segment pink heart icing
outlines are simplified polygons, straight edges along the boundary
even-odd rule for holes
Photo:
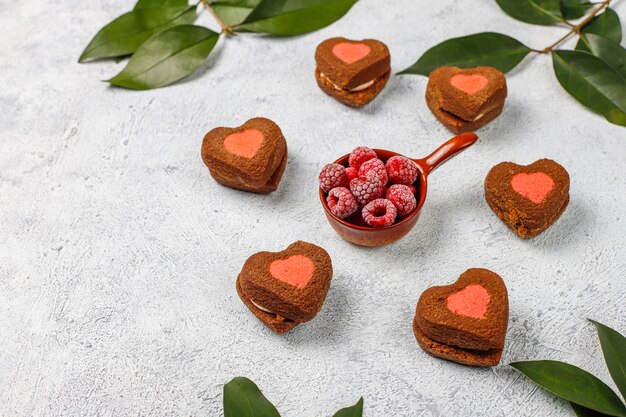
[[[537,172],[533,173],[519,173],[514,176],[511,181],[511,185],[514,191],[536,204],[538,204],[545,200],[545,199],[554,187],[554,180],[548,175],[542,172]]]
[[[333,46],[332,51],[335,56],[347,64],[351,64],[360,60],[370,54],[371,50],[371,47],[365,44],[361,43],[346,42],[342,42],[337,44]]]
[[[293,255],[288,258],[275,260],[270,265],[270,272],[272,276],[279,280],[303,290],[307,286],[315,271],[315,266],[312,260],[306,256],[302,255]]]
[[[450,84],[454,87],[470,95],[473,95],[485,88],[488,84],[488,78],[481,74],[457,74],[452,76],[450,80]]]
[[[455,314],[478,319],[484,319],[489,306],[490,296],[488,292],[483,286],[476,284],[472,284],[455,293],[449,295],[447,299],[447,308]]]
[[[261,131],[254,129],[246,129],[246,130],[230,134],[225,138],[223,143],[226,150],[236,155],[247,158],[251,158],[255,156],[263,143],[264,137],[263,133]]]

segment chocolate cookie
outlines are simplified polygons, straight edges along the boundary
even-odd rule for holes
[[[268,193],[276,190],[278,186],[287,163],[287,145],[280,129],[273,121],[263,118],[254,118],[239,127],[233,128],[218,127],[207,133],[203,140],[201,154],[204,162],[208,168],[211,175],[218,183],[233,188],[258,193]]]
[[[327,252],[322,248],[307,242],[297,241],[281,252],[260,252],[253,255],[246,261],[237,279],[237,290],[241,299],[256,316],[271,329],[279,333],[285,332],[299,324],[312,320],[321,309],[329,289],[333,273],[331,259]]]
[[[452,66],[445,66],[430,72],[426,93],[427,104],[437,119],[450,130],[456,133],[470,132],[476,130],[492,121],[502,112],[507,92],[506,80],[504,74],[495,68],[489,67],[480,67],[465,69]]]
[[[479,366],[492,366],[498,364],[502,353],[508,322],[508,297],[506,287],[500,276],[486,269],[469,269],[461,275],[457,281],[451,285],[432,287],[425,291],[419,299],[413,324],[414,332],[419,345],[425,351],[434,356],[468,365]]]
[[[360,41],[354,41],[341,37],[325,40],[318,46],[315,53],[316,65],[315,75],[319,86],[324,92],[345,104],[354,107],[360,107],[370,102],[382,91],[390,76],[390,55],[387,46],[382,42],[371,39],[367,39]]]
[[[566,208],[569,202],[569,191],[570,181],[568,172],[557,162],[547,159],[541,159],[527,166],[522,166],[509,162],[503,162],[493,167],[489,172],[485,180],[485,199],[492,210],[512,231],[522,238],[530,238],[538,235],[548,228],[559,218]]]
[[[494,366],[498,364],[502,355],[502,349],[494,349],[485,351],[466,349],[440,343],[433,340],[424,335],[414,321],[413,328],[414,334],[421,349],[433,356],[450,361],[470,366],[485,367]]]

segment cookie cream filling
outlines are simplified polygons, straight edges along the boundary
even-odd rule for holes
[[[494,107],[487,109],[472,119],[471,120],[467,120],[441,107],[440,106],[440,110],[453,116],[465,122],[475,122],[479,120],[485,116],[488,113],[494,109],[495,109],[495,105]]]
[[[362,91],[368,88],[374,84],[376,80],[377,79],[374,79],[368,82],[359,85],[351,89],[344,89],[340,87],[333,82],[324,74],[320,72],[320,77],[328,81],[333,87],[334,88],[338,90],[343,90],[351,92],[357,92]]]
[[[294,322],[294,320],[284,317],[276,313],[269,310],[250,299],[248,300],[256,307],[260,310],[274,316],[274,320],[276,320],[282,322]]]
[[[270,314],[275,314],[275,313],[269,310],[258,304],[254,301],[250,299],[250,302],[256,307],[261,310]]]
[[[475,117],[472,121],[477,121],[483,117],[486,113],[487,112],[484,112]]]

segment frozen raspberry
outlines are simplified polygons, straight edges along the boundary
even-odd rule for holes
[[[372,149],[365,147],[358,147],[352,151],[349,156],[349,166],[354,168],[358,170],[363,163],[368,160],[375,158],[377,158],[377,154]]]
[[[332,189],[336,187],[349,187],[349,180],[346,171],[345,167],[339,164],[327,164],[321,171],[319,177],[320,187],[324,192],[328,192]]]
[[[344,219],[348,217],[358,210],[359,205],[356,199],[350,190],[344,187],[336,187],[330,191],[327,197],[327,202],[332,214],[342,219]]]
[[[375,199],[380,198],[383,194],[383,188],[384,186],[375,171],[368,171],[364,176],[360,176],[354,179],[350,183],[350,188],[355,197],[360,204],[364,205]]]
[[[414,195],[417,193],[417,188],[415,186],[411,185],[409,185],[409,187],[411,191]]]
[[[397,184],[389,187],[388,191],[386,193],[386,198],[393,203],[393,204],[397,209],[398,216],[403,217],[415,210],[417,203],[415,196],[410,187],[402,184]]]
[[[388,175],[385,166],[384,162],[382,160],[375,158],[377,159],[372,159],[368,160],[361,165],[358,171],[359,175],[365,175],[368,171],[372,170],[376,172],[380,179],[383,184],[387,184],[388,180]]]
[[[346,169],[346,173],[350,181],[355,178],[359,176],[357,168],[349,167],[347,168]]]
[[[362,211],[362,216],[367,224],[373,227],[386,227],[392,225],[395,220],[397,212],[396,208],[391,201],[381,198],[372,201],[365,206]]]
[[[418,171],[416,164],[409,159],[403,156],[393,156],[387,160],[386,167],[390,183],[410,185],[417,179]]]

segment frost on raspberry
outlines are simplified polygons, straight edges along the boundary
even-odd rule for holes
[[[372,201],[365,206],[362,211],[362,217],[367,224],[373,227],[386,227],[392,225],[394,222],[397,214],[397,210],[393,203],[386,199],[380,198]]]
[[[357,211],[359,206],[356,199],[350,190],[344,187],[336,187],[330,191],[327,197],[327,202],[332,214],[339,218],[344,219],[348,217]]]
[[[402,156],[393,156],[387,160],[386,167],[390,183],[397,184],[411,185],[416,181],[418,173],[417,165],[413,161],[406,157]]]
[[[364,175],[371,170],[375,172],[379,177],[384,186],[388,181],[388,176],[387,171],[385,165],[383,161],[377,158],[368,160],[361,165],[358,171],[359,175]]]
[[[346,168],[342,165],[332,163],[334,164],[327,164],[321,171],[319,175],[319,179],[320,187],[324,192],[328,192],[332,189],[336,187],[349,187],[349,180],[346,172]]]
[[[376,153],[372,149],[365,147],[358,147],[352,151],[349,156],[349,166],[354,168],[358,170],[363,163],[371,159],[378,157]]]
[[[416,197],[409,186],[401,184],[397,184],[390,186],[386,193],[386,198],[396,207],[398,216],[405,217],[416,209],[417,205]]]
[[[350,183],[350,188],[355,197],[360,204],[364,205],[375,199],[380,198],[383,194],[384,186],[375,171],[368,171],[364,176],[360,176],[354,179]]]

